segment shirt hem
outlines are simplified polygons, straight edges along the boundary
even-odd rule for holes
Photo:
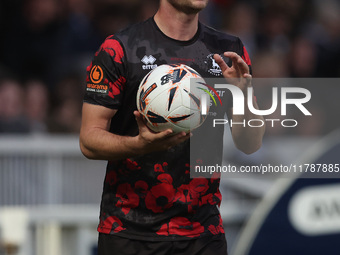
[[[114,233],[108,233],[104,231],[99,231],[97,232],[101,234],[116,235],[120,237],[134,240],[149,241],[153,242],[152,241],[156,242],[161,241],[185,241],[197,239],[209,236],[215,236],[222,235],[226,234],[224,232],[220,232],[216,234],[214,234],[210,232],[205,232],[199,235],[200,236],[191,237],[175,235],[165,236],[156,236],[158,237],[153,236],[137,235],[129,233],[120,232]]]

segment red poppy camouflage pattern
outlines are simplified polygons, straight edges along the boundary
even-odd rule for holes
[[[133,239],[148,240],[179,240],[196,238],[208,235],[216,235],[224,233],[223,225],[219,210],[222,197],[219,188],[219,176],[210,179],[204,178],[190,178],[190,145],[188,141],[167,151],[148,154],[139,157],[116,161],[108,161],[103,190],[101,205],[100,220],[98,231],[102,233],[113,234]],[[222,74],[213,66],[211,55],[215,53],[222,54],[226,51],[234,51],[242,57],[250,67],[250,59],[240,39],[217,31],[200,23],[198,31],[190,41],[177,41],[169,38],[160,31],[152,18],[148,20],[132,26],[114,35],[108,37],[95,54],[92,62],[87,69],[86,89],[84,98],[84,102],[103,106],[117,111],[111,122],[110,132],[125,136],[134,136],[138,134],[138,127],[133,114],[136,109],[136,94],[140,82],[150,70],[162,64],[174,64],[181,63],[191,66],[205,78],[215,77]],[[216,129],[215,137],[209,135],[209,141],[213,141],[213,150],[222,151],[223,129]],[[197,162],[202,163],[205,159],[200,158]],[[221,160],[222,154],[216,157]],[[209,146],[207,141],[204,147]]]

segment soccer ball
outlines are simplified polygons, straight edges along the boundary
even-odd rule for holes
[[[200,75],[200,74],[190,67],[182,64],[176,65],[161,65],[149,72],[143,79],[140,84],[137,94],[137,106],[138,110],[144,117],[149,128],[155,132],[159,132],[171,128],[175,134],[182,131],[188,132],[200,126],[204,121],[206,116],[201,114],[201,101],[202,97],[207,91],[204,79]],[[205,107],[209,107],[208,103]]]

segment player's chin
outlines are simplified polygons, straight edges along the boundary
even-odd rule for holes
[[[183,7],[188,15],[189,14],[196,14],[203,10],[206,6],[207,6],[208,2],[207,0],[196,0],[192,2],[188,5],[189,6]]]
[[[196,6],[192,6],[186,9],[186,13],[189,14],[196,14],[203,10],[205,7],[206,6],[202,6],[202,7],[198,5]]]

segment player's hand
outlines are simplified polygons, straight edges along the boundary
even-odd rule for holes
[[[224,55],[225,57],[230,58],[232,62],[232,66],[230,67],[229,67],[219,54],[214,54],[214,59],[216,62],[220,67],[224,78],[229,79],[237,79],[237,84],[234,84],[239,87],[243,90],[247,88],[247,87],[251,85],[251,80],[252,76],[251,76],[249,71],[249,67],[243,59],[237,53],[233,52],[225,52]]]
[[[149,129],[146,125],[141,114],[137,111],[133,111],[138,125],[139,130],[139,134],[137,137],[137,146],[139,149],[141,154],[149,153],[149,152],[165,150],[169,149],[174,146],[181,143],[190,138],[191,133],[181,132],[175,135],[171,129],[165,130],[161,132],[156,133]]]

